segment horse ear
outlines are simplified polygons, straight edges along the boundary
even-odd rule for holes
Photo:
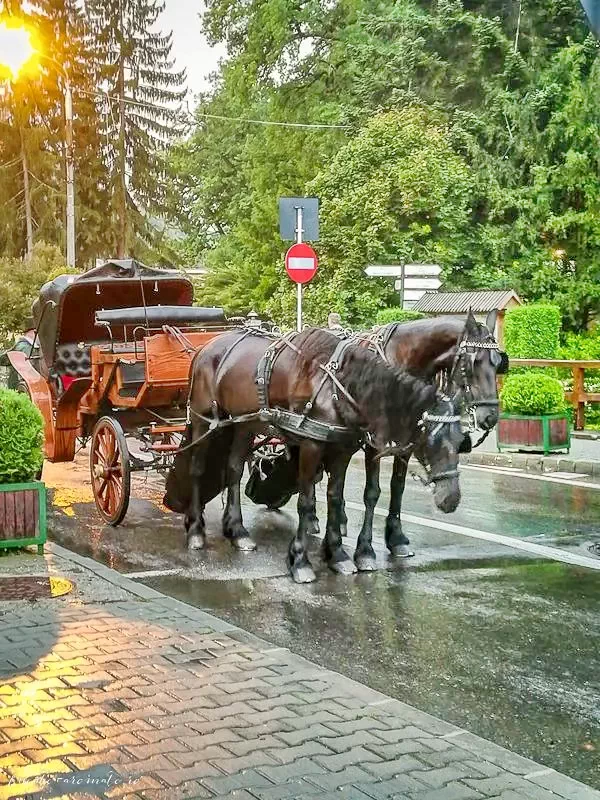
[[[491,334],[494,335],[498,314],[498,309],[494,309],[489,312],[486,318],[485,324]]]
[[[478,331],[478,327],[477,322],[470,306],[466,320],[465,326],[465,330],[466,330],[468,334],[476,334]]]

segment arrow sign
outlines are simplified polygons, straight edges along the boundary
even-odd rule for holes
[[[434,264],[405,264],[404,269],[404,276],[436,276],[440,275],[442,270],[441,266]]]
[[[291,246],[287,252],[285,258],[285,266],[287,273],[291,280],[297,284],[303,284],[309,282],[315,275],[317,271],[318,263],[317,255],[311,246],[304,243],[298,243]]]
[[[441,285],[441,281],[439,278],[431,277],[406,277],[404,280],[404,289],[423,289],[431,291],[437,290]]]

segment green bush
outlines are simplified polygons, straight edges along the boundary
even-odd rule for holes
[[[506,314],[504,330],[504,343],[506,351],[511,358],[557,359],[560,344],[561,314],[558,306],[542,303],[520,306],[509,310]]]
[[[6,389],[0,389],[0,483],[17,483],[32,480],[37,474],[43,463],[42,445],[43,439],[43,420],[41,414],[27,395]]]
[[[0,350],[11,346],[16,335],[23,331],[26,319],[30,316],[32,302],[38,295],[40,288],[49,278],[68,271],[60,250],[54,246],[39,242],[34,246],[32,258],[28,263],[18,258],[0,257]]]
[[[564,389],[558,379],[538,373],[527,373],[508,376],[501,393],[501,403],[503,412],[511,414],[536,415],[565,413]]]
[[[600,360],[600,334],[595,331],[590,333],[583,333],[577,334],[568,332],[564,334],[563,342],[559,348],[558,357],[567,360]]]
[[[378,311],[376,317],[376,324],[383,325],[393,322],[405,322],[424,318],[425,315],[420,312],[409,309],[403,309],[399,307],[393,307],[389,308],[385,308]]]

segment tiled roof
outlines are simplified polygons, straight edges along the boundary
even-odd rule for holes
[[[496,309],[505,309],[512,298],[519,304],[523,303],[516,293],[512,290],[495,291],[447,292],[428,292],[413,306],[414,310],[430,313],[467,313],[470,307],[474,313],[488,312]]]

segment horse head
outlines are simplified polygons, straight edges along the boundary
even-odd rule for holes
[[[433,494],[435,505],[445,513],[453,512],[457,507],[461,498],[458,469],[460,452],[464,437],[461,424],[461,418],[452,400],[446,396],[438,394],[435,405],[423,413],[419,425],[419,434],[415,442],[415,455],[426,471],[427,478],[424,482],[434,487]]]
[[[487,431],[492,429],[498,422],[499,410],[498,394],[496,376],[506,371],[508,366],[506,354],[500,352],[494,334],[497,316],[496,310],[489,313],[484,324],[477,322],[470,309],[465,324],[448,377],[446,392],[460,401],[461,407],[469,413],[474,427]]]

